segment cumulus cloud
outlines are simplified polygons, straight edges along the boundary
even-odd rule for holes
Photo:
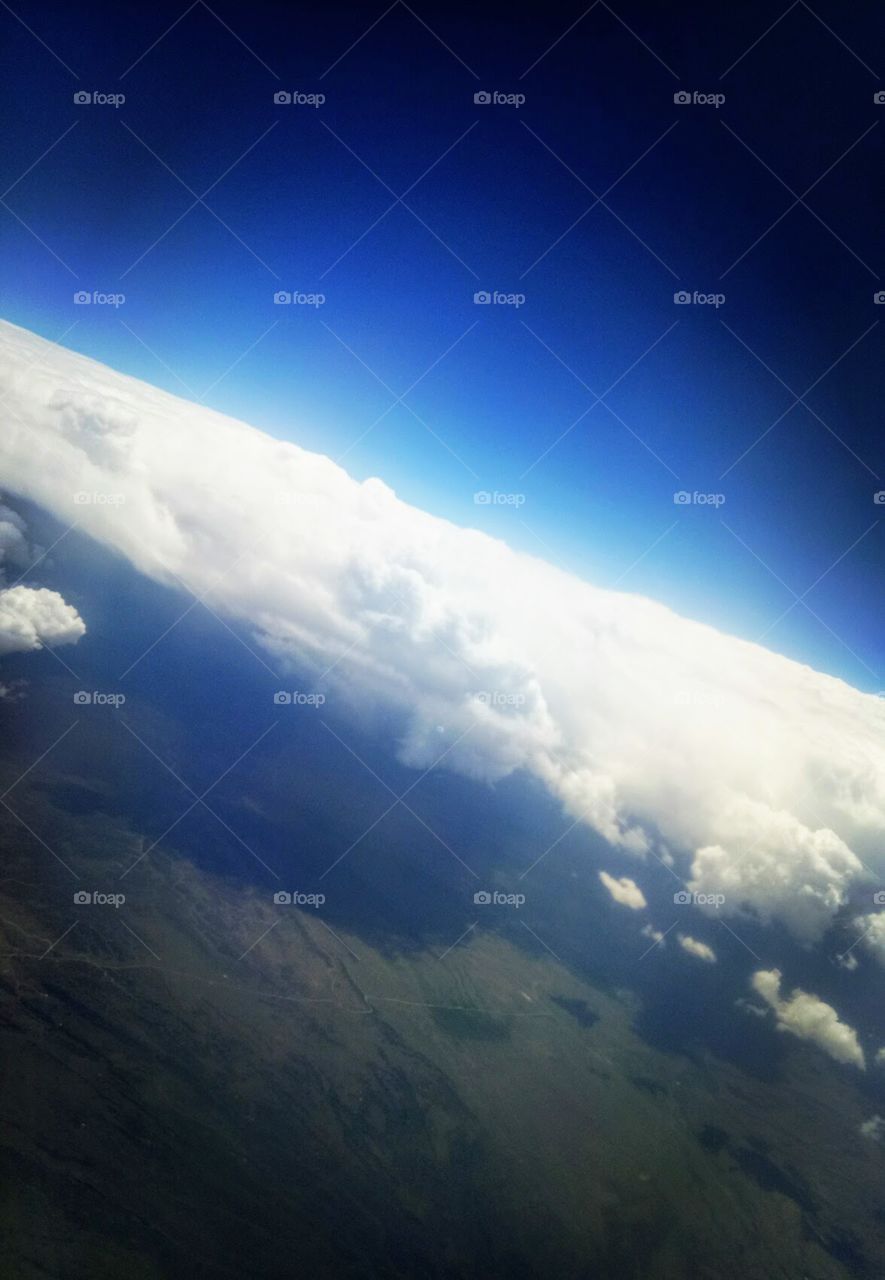
[[[678,934],[677,938],[680,946],[689,954],[708,963],[716,963],[717,959],[715,952],[710,946],[688,935]]]
[[[870,952],[881,964],[885,965],[885,911],[859,916],[854,921],[855,927],[861,932],[860,944]]]
[[[0,432],[0,467],[8,485],[127,557],[142,573],[202,596],[219,615],[249,628],[273,667],[330,671],[326,686],[343,699],[399,713],[399,757],[414,768],[427,768],[446,750],[443,766],[489,782],[523,769],[541,781],[568,811],[616,846],[641,858],[651,850],[677,867],[694,892],[726,895],[725,911],[781,918],[803,942],[821,937],[867,865],[880,860],[885,823],[885,701],[754,645],[691,622],[649,599],[594,587],[498,540],[411,508],[376,478],[359,483],[328,459],[140,383],[6,324],[0,324],[0,382],[12,412]]]
[[[599,878],[612,897],[615,901],[634,910],[640,910],[648,906],[642,891],[633,880],[627,877],[616,879],[603,870],[599,872]]]
[[[838,1062],[853,1064],[865,1070],[865,1058],[855,1030],[840,1021],[835,1009],[820,999],[797,988],[788,999],[781,999],[780,991],[782,974],[777,969],[768,971],[758,970],[752,977],[752,986],[774,1011],[778,1030],[787,1032],[817,1045]]]
[[[54,645],[75,643],[85,632],[85,627],[76,610],[67,604],[58,592],[16,585],[6,588],[7,565],[25,570],[34,557],[27,540],[25,521],[14,511],[0,502],[0,655],[21,651],[25,652],[42,648],[45,644]],[[0,685],[0,699],[8,699],[14,693],[10,686]]]
[[[642,935],[651,939],[654,944],[659,945],[665,945],[665,934],[661,931],[655,928],[649,923],[644,926],[640,931]]]

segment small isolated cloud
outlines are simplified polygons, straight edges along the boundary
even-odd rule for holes
[[[717,958],[713,949],[703,942],[699,941],[688,935],[682,934],[677,935],[679,944],[687,953],[708,963],[716,963]]]
[[[768,1010],[753,1003],[747,1000],[743,997],[739,997],[735,1002],[736,1007],[750,1015],[759,1018],[765,1018],[768,1014]]]
[[[769,971],[758,970],[751,979],[753,988],[775,1012],[778,1030],[784,1031],[815,1044],[837,1061],[858,1066],[861,1070],[865,1069],[865,1058],[854,1029],[840,1021],[834,1008],[818,998],[797,988],[788,999],[782,999],[780,993],[782,973],[777,969]]]
[[[52,646],[76,643],[86,631],[85,625],[76,610],[65,602],[59,593],[43,588],[35,589],[22,586],[0,591],[0,656],[14,652],[25,652],[42,649],[46,644]]]
[[[880,964],[885,965],[885,911],[860,916],[855,919],[854,924],[862,936],[858,941],[866,949],[878,960]]]
[[[627,877],[616,879],[603,870],[599,872],[599,878],[612,897],[615,901],[634,910],[641,910],[647,906],[647,902],[642,891],[633,880]]]
[[[650,939],[657,945],[666,945],[665,940],[665,934],[661,931],[655,928],[649,923],[644,926],[640,932],[644,936]]]
[[[0,502],[0,656],[14,652],[26,652],[42,648],[44,644],[55,645],[75,643],[85,632],[85,627],[76,610],[67,604],[57,592],[16,585],[6,588],[5,584],[8,580],[7,565],[23,571],[36,557],[27,540],[25,521],[14,511]],[[0,699],[9,700],[14,692],[14,687],[0,684]]]
[[[834,959],[837,966],[849,972],[855,971],[859,967],[859,962],[856,956],[850,952],[836,955]]]
[[[885,1047],[881,1047],[876,1053],[874,1061],[877,1066],[885,1066]]]
[[[885,1119],[877,1114],[873,1116],[859,1126],[859,1131],[862,1136],[868,1139],[879,1142],[885,1133]]]

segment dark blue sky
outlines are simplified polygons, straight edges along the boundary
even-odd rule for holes
[[[575,569],[597,582],[645,592],[688,613],[844,676],[862,688],[885,689],[881,576],[885,458],[880,427],[885,391],[882,220],[885,61],[885,16],[874,6],[744,4],[729,14],[698,6],[540,6],[524,15],[491,6],[245,6],[17,4],[0,12],[6,135],[0,216],[4,317],[169,390],[339,459],[356,476],[381,475],[406,499]],[[275,290],[324,294],[323,306],[273,304]],[[125,294],[123,306],[73,304],[75,291]],[[677,490],[724,494],[723,506],[674,504]],[[478,290],[526,295],[522,306],[474,304]],[[278,91],[326,95],[322,106],[274,104]],[[478,490],[525,496],[522,505],[476,505]],[[723,306],[674,303],[678,291],[725,295]],[[126,95],[123,106],[74,103],[74,92]],[[478,91],[525,95],[523,105],[474,103]],[[725,95],[722,104],[673,102],[677,92]]]

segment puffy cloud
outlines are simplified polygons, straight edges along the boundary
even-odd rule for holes
[[[854,921],[855,927],[862,933],[859,941],[881,964],[885,965],[885,911],[859,916]]]
[[[616,879],[603,870],[599,872],[599,878],[615,901],[634,910],[640,910],[648,906],[642,891],[633,880],[627,877]]]
[[[659,945],[665,945],[665,934],[661,931],[655,928],[649,923],[644,926],[640,931],[642,935],[651,939],[654,944]]]
[[[404,504],[377,478],[358,483],[331,461],[100,366],[7,324],[0,324],[0,380],[11,412],[0,432],[0,465],[7,484],[121,553],[153,579],[203,595],[219,615],[249,627],[273,665],[328,670],[327,685],[357,703],[399,712],[401,760],[426,769],[447,749],[443,766],[489,782],[522,768],[542,781],[572,817],[585,822],[613,844],[642,858],[650,848],[679,868],[695,892],[726,895],[725,910],[783,919],[804,942],[820,938],[868,864],[880,861],[885,824],[885,702],[765,649],[687,620],[647,598],[599,589],[475,530],[461,528]]]
[[[708,963],[716,963],[717,959],[715,952],[710,946],[688,935],[678,934],[677,938],[680,946],[689,954]]]
[[[45,644],[53,645],[75,643],[86,630],[76,610],[68,606],[58,592],[16,585],[5,589],[7,563],[25,570],[34,557],[27,540],[25,521],[14,511],[0,502],[0,656],[13,652],[40,649]],[[8,699],[14,693],[10,686],[0,685],[0,699]]]
[[[75,609],[66,603],[59,593],[44,588],[38,589],[17,586],[0,592],[0,656],[13,652],[38,650],[45,645],[58,645],[75,643],[85,632],[85,625]]]
[[[787,1032],[817,1045],[838,1062],[853,1064],[865,1070],[865,1059],[855,1030],[840,1021],[834,1008],[818,998],[797,988],[786,1001],[780,997],[781,973],[777,969],[768,971],[760,970],[754,974],[751,981],[754,989],[770,1006],[775,1012],[778,1030]]]

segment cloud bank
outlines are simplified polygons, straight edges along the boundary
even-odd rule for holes
[[[835,1009],[817,997],[796,988],[787,1001],[780,997],[781,973],[777,969],[769,971],[759,970],[752,977],[753,989],[774,1009],[778,1029],[816,1044],[837,1061],[858,1066],[861,1070],[865,1069],[865,1059],[855,1030],[840,1021]]]
[[[377,478],[358,483],[331,461],[110,370],[0,322],[0,465],[5,484],[123,554],[149,577],[202,597],[221,616],[249,627],[271,667],[328,672],[323,685],[342,699],[400,712],[400,759],[423,770],[448,748],[443,766],[491,783],[521,768],[540,780],[571,815],[637,858],[668,849],[692,891],[726,895],[724,910],[783,920],[803,942],[820,938],[864,871],[860,860],[881,867],[885,811],[885,702],[764,649],[688,620],[640,596],[599,589],[475,530],[461,528],[404,504]]]

